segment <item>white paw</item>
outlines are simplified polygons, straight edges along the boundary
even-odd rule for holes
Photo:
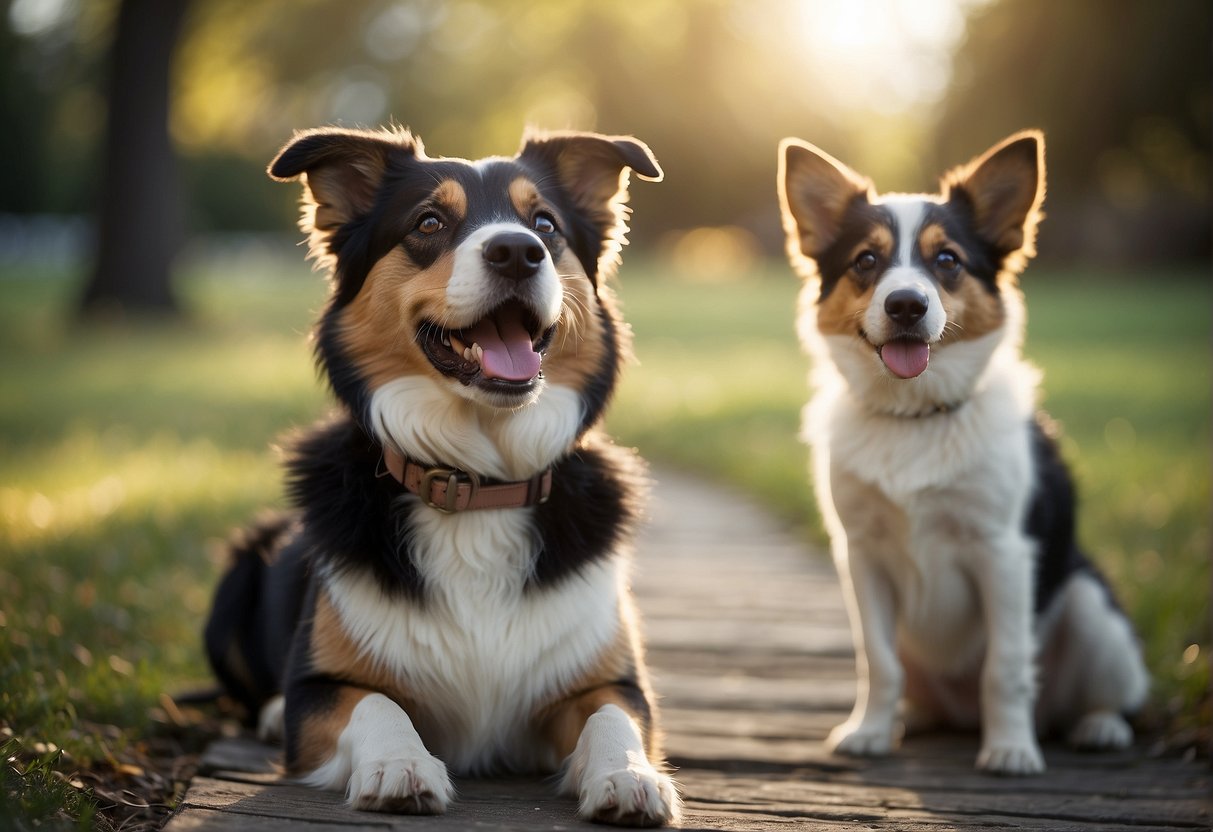
[[[1013,742],[983,745],[977,759],[976,767],[990,774],[1013,776],[1035,775],[1041,773],[1046,769],[1041,751],[1033,739],[1017,743]]]
[[[825,742],[828,749],[836,753],[851,756],[884,756],[890,753],[893,747],[893,732],[891,728],[856,725],[848,721],[833,728]]]
[[[663,826],[676,820],[680,816],[681,803],[672,779],[649,766],[643,767],[634,766],[587,778],[581,788],[579,814],[585,820],[624,826],[647,827]]]
[[[1075,748],[1086,750],[1115,750],[1127,748],[1133,743],[1133,730],[1123,717],[1111,711],[1095,711],[1085,715],[1070,732],[1067,738],[1069,744]]]
[[[351,773],[347,793],[350,805],[355,809],[406,814],[442,814],[453,796],[453,790],[444,764],[434,757],[423,758],[401,758],[378,760],[362,764]]]
[[[280,743],[284,737],[284,724],[285,702],[283,695],[277,695],[272,698],[260,709],[257,728],[257,736],[260,741],[272,743]]]

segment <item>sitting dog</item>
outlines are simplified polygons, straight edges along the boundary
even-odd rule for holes
[[[783,140],[780,156],[779,193],[790,261],[804,279],[798,314],[798,334],[814,362],[812,399],[806,410],[803,435],[813,448],[815,486],[847,604],[857,656],[858,692],[853,712],[827,739],[829,748],[850,755],[888,754],[896,739],[897,706],[904,693],[907,725],[981,726],[982,740],[977,767],[998,774],[1032,774],[1045,769],[1035,730],[1065,729],[1072,745],[1091,748],[1121,748],[1132,743],[1132,729],[1122,716],[1142,704],[1149,683],[1132,627],[1075,539],[1073,486],[1035,399],[1040,373],[1020,357],[1025,311],[1016,278],[1032,255],[1044,192],[1043,135],[1030,131],[1015,135],[943,178],[940,195],[877,195],[870,182],[827,154],[797,139]]]
[[[630,539],[645,478],[639,460],[596,431],[630,344],[607,285],[624,241],[628,170],[657,182],[663,173],[646,145],[629,137],[576,133],[529,133],[516,156],[475,161],[426,157],[421,141],[407,132],[319,129],[296,134],[268,167],[272,179],[303,183],[302,220],[312,255],[327,271],[332,292],[313,332],[317,362],[340,404],[335,416],[293,440],[286,465],[293,512],[257,526],[232,548],[232,565],[219,586],[205,638],[211,664],[229,692],[260,717],[263,735],[282,734],[288,771],[317,788],[344,790],[356,809],[441,814],[453,797],[450,772],[558,771],[587,819],[640,827],[664,824],[678,817],[679,799],[662,761],[628,576]]]

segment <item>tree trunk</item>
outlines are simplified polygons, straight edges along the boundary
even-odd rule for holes
[[[97,223],[96,258],[92,274],[81,301],[81,311],[86,314],[138,311],[177,313],[178,307],[171,286],[171,267],[183,241],[184,209],[176,159],[168,128],[171,60],[189,0],[122,0],[112,49],[108,96],[108,117]]]

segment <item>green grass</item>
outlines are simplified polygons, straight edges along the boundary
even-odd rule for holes
[[[198,637],[218,569],[221,540],[231,528],[282,497],[273,441],[281,432],[310,421],[328,406],[303,335],[323,298],[323,282],[302,264],[260,264],[191,274],[181,284],[193,315],[187,324],[78,327],[66,312],[77,286],[63,275],[0,275],[0,741],[10,734],[26,749],[63,749],[15,756],[4,772],[0,811],[42,812],[31,798],[50,770],[119,765],[166,722],[159,695],[209,683]],[[1026,280],[1030,317],[1027,354],[1046,370],[1046,406],[1066,427],[1065,453],[1076,469],[1084,500],[1082,533],[1139,626],[1156,680],[1155,709],[1181,728],[1195,724],[1197,705],[1207,689],[1210,413],[1210,287],[1205,273],[1059,274],[1031,270]],[[754,494],[814,543],[823,543],[806,476],[807,452],[796,438],[808,364],[792,335],[796,280],[779,264],[742,283],[692,284],[661,276],[658,267],[639,261],[625,268],[618,289],[636,334],[638,364],[629,368],[608,423],[613,432],[658,463],[696,471]],[[69,815],[89,814],[87,794]]]

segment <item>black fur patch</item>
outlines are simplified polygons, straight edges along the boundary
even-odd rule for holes
[[[938,223],[949,237],[961,247],[966,271],[974,277],[991,293],[998,293],[997,275],[1002,270],[1006,255],[1000,253],[987,241],[981,238],[974,228],[972,207],[966,195],[955,190],[947,203],[929,206],[924,219],[924,224]],[[922,257],[916,246],[916,255]]]
[[[872,204],[865,195],[859,194],[849,203],[839,227],[839,234],[816,259],[821,281],[819,300],[825,299],[843,278],[849,277],[865,288],[875,282],[890,264],[883,260],[872,270],[861,275],[853,269],[856,249],[871,233],[875,227],[883,226],[896,236],[896,227],[893,217],[888,210]]]
[[[577,573],[587,565],[614,554],[618,545],[631,534],[637,518],[637,493],[642,490],[640,462],[632,452],[599,440],[588,442],[554,467],[552,491],[548,502],[535,508],[535,525],[543,545],[535,561],[529,586],[533,589],[543,589]]]
[[[598,372],[587,382],[584,388],[579,391],[583,410],[579,432],[579,436],[583,434],[600,419],[613,394],[618,379],[621,363],[618,324],[613,311],[600,300],[597,312],[603,329],[603,342],[604,352]]]
[[[1039,615],[1050,605],[1071,578],[1079,572],[1092,576],[1102,585],[1114,604],[1115,599],[1102,576],[1079,546],[1076,539],[1076,495],[1070,472],[1061,457],[1056,443],[1049,434],[1047,416],[1040,414],[1032,425],[1032,447],[1035,483],[1026,525],[1027,534],[1037,542],[1034,596],[1034,611]]]
[[[289,672],[283,681],[287,706],[284,711],[284,754],[287,771],[299,774],[300,754],[299,744],[304,735],[303,724],[309,716],[333,710],[342,689],[349,686],[349,682],[318,673],[312,668],[312,637],[314,613],[317,594],[315,582],[311,582],[302,601],[303,613],[298,620],[294,640],[289,649]]]
[[[382,448],[349,418],[337,418],[302,435],[295,441],[287,465],[287,487],[290,500],[301,512],[307,545],[318,561],[343,569],[369,570],[384,589],[418,599],[422,595],[424,585],[410,552],[412,544],[406,506],[395,503],[403,488],[382,467]]]
[[[218,588],[204,634],[207,655],[213,669],[227,692],[245,707],[248,724],[255,723],[261,706],[280,690],[287,654],[285,647],[290,644],[308,579],[307,563],[301,546],[292,542],[298,533],[297,516],[282,515],[252,528],[232,545],[232,562]]]

